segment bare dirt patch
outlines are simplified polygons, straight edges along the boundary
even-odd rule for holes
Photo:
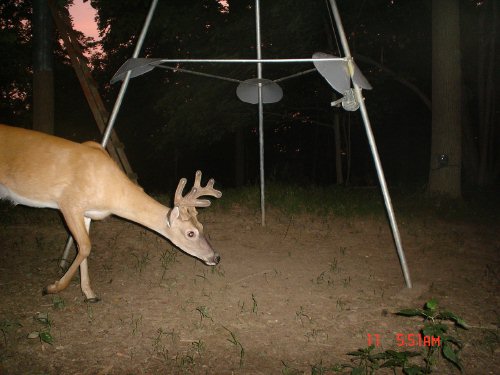
[[[201,220],[222,257],[221,265],[211,268],[176,250],[166,241],[137,225],[113,218],[93,224],[91,231],[93,247],[89,262],[92,284],[102,301],[96,304],[85,304],[77,280],[57,297],[40,295],[44,286],[58,278],[57,261],[66,239],[66,231],[57,213],[49,210],[33,210],[17,207],[4,210],[0,225],[0,374],[160,374],[181,373],[212,374],[311,374],[312,366],[320,364],[349,363],[347,352],[368,346],[367,334],[379,334],[381,339],[379,350],[400,349],[424,351],[425,347],[397,348],[395,333],[416,334],[422,325],[421,320],[393,315],[400,308],[421,307],[429,298],[436,298],[440,304],[465,319],[473,327],[454,333],[464,341],[462,359],[466,374],[500,374],[498,334],[499,310],[499,223],[475,224],[444,222],[433,219],[399,220],[403,242],[414,286],[406,290],[387,221],[384,217],[337,218],[270,213],[265,229],[260,226],[258,213],[235,207],[229,210],[209,210],[201,214]],[[52,344],[26,338],[33,331],[50,331]],[[437,374],[459,373],[447,362],[441,359],[435,368]],[[49,324],[43,324],[34,319],[37,313],[48,314]]]

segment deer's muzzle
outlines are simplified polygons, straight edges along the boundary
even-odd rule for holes
[[[210,266],[214,266],[218,264],[219,263],[221,258],[219,254],[215,253],[214,252],[214,256],[206,260],[205,263]]]

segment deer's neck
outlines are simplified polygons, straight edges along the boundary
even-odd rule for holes
[[[166,225],[167,214],[170,209],[158,202],[143,191],[138,187],[134,185],[132,189],[128,189],[119,196],[116,200],[115,207],[112,211],[113,214],[137,223],[161,234],[164,234]]]

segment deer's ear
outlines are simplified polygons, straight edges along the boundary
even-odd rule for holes
[[[170,228],[176,219],[178,219],[180,214],[179,208],[180,207],[176,206],[175,207],[171,209],[167,215],[166,220],[167,226]]]

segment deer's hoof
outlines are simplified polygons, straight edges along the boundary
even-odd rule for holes
[[[97,297],[93,297],[91,298],[85,298],[84,302],[85,301],[87,303],[98,303],[100,300],[101,299]]]

